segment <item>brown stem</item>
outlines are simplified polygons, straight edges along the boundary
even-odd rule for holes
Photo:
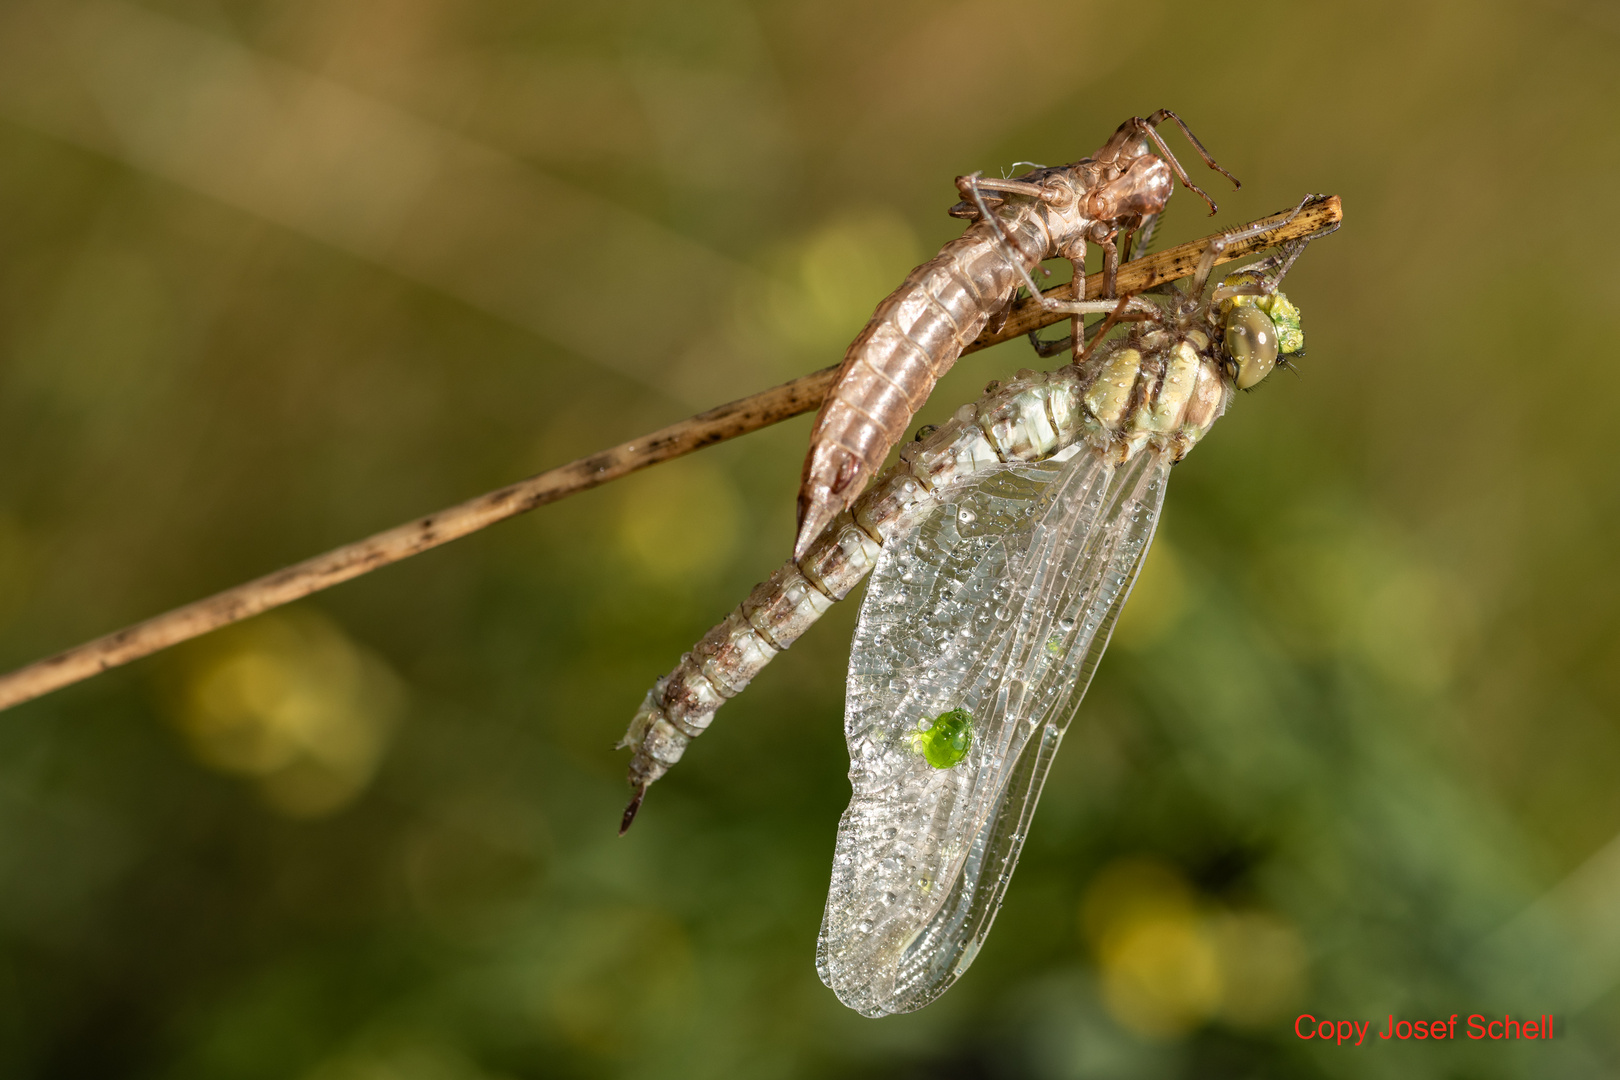
[[[290,602],[477,531],[524,512],[647,467],[817,409],[833,381],[836,365],[697,415],[650,434],[274,572],[0,676],[0,711],[186,640]],[[1120,266],[1117,278],[1121,295],[1138,292],[1191,274],[1211,237],[1178,246]],[[1282,228],[1229,246],[1218,261],[1225,262],[1315,232],[1343,218],[1338,197],[1319,199]],[[1045,310],[1028,298],[1018,304],[995,334],[983,334],[964,351],[975,352],[1070,317]],[[1087,282],[1087,299],[1101,294],[1101,275]],[[1070,300],[1068,284],[1047,291]]]

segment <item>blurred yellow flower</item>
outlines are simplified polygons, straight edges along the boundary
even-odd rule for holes
[[[1098,961],[1105,1007],[1117,1022],[1134,1033],[1155,1038],[1177,1038],[1216,1018],[1238,1027],[1257,1027],[1275,1019],[1300,997],[1304,983],[1304,948],[1296,931],[1277,916],[1255,912],[1211,912],[1198,902],[1191,887],[1175,869],[1157,860],[1131,857],[1106,867],[1091,884],[1081,905],[1081,928]]]
[[[1128,1029],[1147,1036],[1176,1037],[1196,1027],[1214,1014],[1220,998],[1219,971],[1213,942],[1206,933],[1187,884],[1171,867],[1155,861],[1131,858],[1108,867],[1094,880],[1082,904],[1082,927],[1097,956],[1101,969],[1104,1003],[1113,1017]]]
[[[225,646],[192,671],[177,722],[197,758],[212,768],[253,778],[272,808],[292,817],[318,817],[335,811],[350,803],[367,785],[388,742],[405,699],[400,681],[380,658],[352,641],[333,621],[307,610],[262,616],[240,628]]]

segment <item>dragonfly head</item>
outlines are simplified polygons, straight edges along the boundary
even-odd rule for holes
[[[1267,292],[1248,292],[1230,293],[1219,301],[1217,308],[1224,367],[1239,389],[1248,390],[1259,384],[1276,366],[1304,354],[1304,339],[1299,310],[1282,292],[1274,290]],[[1218,292],[1259,289],[1264,286],[1259,274],[1240,272],[1226,278]]]

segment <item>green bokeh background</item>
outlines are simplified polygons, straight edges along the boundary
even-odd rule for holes
[[[811,964],[846,768],[839,713],[854,604],[842,605],[726,710],[618,840],[625,756],[610,750],[649,684],[788,553],[805,418],[566,501],[270,615],[0,715],[0,1076],[457,1080],[541,1077],[1586,1077],[1620,1069],[1620,471],[1614,459],[1618,16],[1608,3],[1179,4],[625,2],[609,5],[452,0],[0,2],[0,667],[8,667],[834,361],[884,293],[960,226],[945,215],[957,173],[1081,157],[1130,115],[1173,106],[1245,187],[1210,186],[1229,225],[1327,190],[1343,196],[1347,226],[1308,251],[1288,283],[1311,338],[1303,370],[1246,395],[1175,475],[1154,560],[1058,762],[998,925],[970,973],[922,1013],[874,1022],[843,1010]],[[1111,995],[1109,945],[1080,916],[1135,866],[1173,899],[1161,973],[1171,999],[1216,968],[1215,987],[1164,1023]],[[1325,1046],[1294,1037],[1298,1013],[1338,1019],[1557,1013],[1558,1040]],[[965,359],[935,393],[935,417],[1034,359],[1017,343]],[[1185,191],[1172,200],[1163,242],[1202,236],[1211,224]]]

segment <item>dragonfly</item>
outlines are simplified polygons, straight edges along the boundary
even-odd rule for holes
[[[650,690],[621,745],[634,750],[630,773],[633,795],[620,829],[628,829],[647,790],[709,725],[719,707],[870,574],[851,651],[845,721],[853,796],[840,822],[828,899],[817,947],[817,972],[846,1005],[870,1017],[912,1011],[936,999],[970,966],[1000,906],[1056,749],[1088,686],[1154,535],[1171,466],[1201,440],[1238,391],[1251,389],[1304,352],[1302,317],[1278,286],[1314,233],[1207,287],[1222,249],[1275,224],[1230,232],[1210,241],[1187,286],[1097,304],[1109,312],[1074,361],[1050,373],[1023,371],[903,448],[900,461],[819,536],[804,557],[785,563]]]

